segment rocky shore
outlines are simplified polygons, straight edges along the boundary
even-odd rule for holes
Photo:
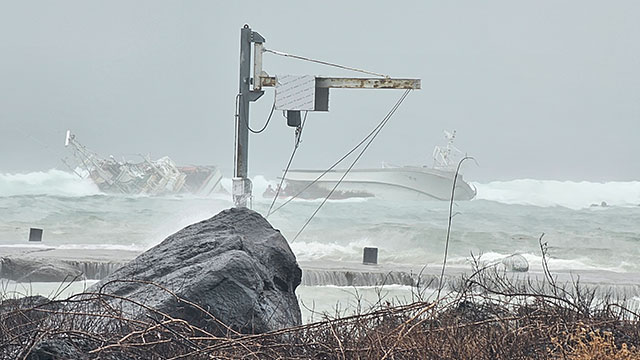
[[[228,209],[211,218],[186,227],[144,253],[49,249],[45,247],[13,248],[1,257],[0,275],[18,281],[55,281],[92,277],[101,279],[85,291],[65,299],[49,299],[39,296],[16,299],[4,296],[0,300],[0,357],[30,359],[75,359],[258,358],[262,359],[301,358],[345,359],[352,358],[534,359],[541,358],[576,359],[607,358],[630,359],[640,357],[639,313],[628,300],[640,290],[639,277],[599,271],[575,273],[551,274],[543,253],[543,271],[515,272],[503,267],[476,264],[468,268],[449,268],[440,292],[424,292],[439,287],[439,267],[414,268],[406,266],[317,263],[298,264],[286,240],[258,213],[245,209]],[[415,290],[410,303],[398,304],[381,299],[352,316],[337,318],[320,315],[321,321],[303,325],[295,290],[304,282],[317,285],[329,283],[346,286],[397,284],[411,285]]]

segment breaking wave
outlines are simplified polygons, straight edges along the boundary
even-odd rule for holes
[[[252,191],[254,195],[261,196],[265,191],[269,185],[275,188],[278,184],[280,180],[267,180],[263,175],[258,175],[251,178],[252,186]],[[223,189],[230,194],[232,193],[232,178],[222,178],[220,183]]]
[[[579,257],[572,259],[564,259],[547,256],[547,262],[549,267],[552,271],[567,270],[603,270],[616,271],[620,272],[624,271],[622,262],[619,266],[615,266],[608,268],[594,264],[592,260],[586,257]],[[538,271],[542,271],[542,256],[530,253],[501,253],[489,251],[485,253],[480,254],[477,259],[484,265],[499,263],[503,259],[514,254],[520,255],[526,259],[530,270]],[[461,256],[452,258],[447,262],[453,266],[470,266],[472,262],[471,256]]]
[[[603,204],[610,206],[640,206],[640,181],[598,183],[585,181],[581,182],[545,180],[521,179],[509,181],[495,181],[487,183],[473,183],[479,191],[475,199],[482,200],[488,200],[508,204],[530,205],[544,207],[560,206],[573,209],[581,209]]]
[[[471,183],[479,190],[475,200],[485,200],[508,204],[526,205],[542,207],[551,207],[558,206],[573,209],[582,209],[600,205],[604,202],[608,206],[640,206],[640,181],[630,181],[626,182],[616,181],[598,183],[584,181],[578,182],[570,181],[523,179],[507,181],[494,181],[486,183]],[[253,193],[259,202],[268,185],[275,188],[280,181],[276,179],[272,180],[260,175],[252,177]],[[230,194],[232,182],[231,178],[223,178],[222,185]],[[348,201],[362,202],[368,199],[350,199]],[[317,200],[307,200],[312,202]]]
[[[80,196],[86,196],[100,194],[98,187],[90,180],[80,178],[76,175],[68,172],[55,169],[42,172],[19,173],[13,174],[0,174],[0,197],[27,195],[36,195],[67,196],[71,197]]]
[[[583,181],[579,182],[551,180],[520,179],[508,181],[494,181],[486,183],[472,183],[479,190],[475,200],[485,200],[508,204],[528,205],[542,207],[548,207],[559,206],[574,209],[588,208],[594,205],[600,205],[604,202],[610,206],[640,206],[640,181],[621,182],[617,181],[599,183]],[[51,170],[25,173],[0,173],[0,197],[28,195],[40,195],[74,197],[88,196],[102,194],[97,186],[89,179],[82,179],[70,172],[55,169]],[[279,179],[269,179],[261,175],[252,177],[254,195],[257,201],[265,200],[262,195],[269,185],[276,187]],[[227,192],[231,193],[232,182],[230,178],[222,178],[221,185]],[[351,199],[355,201],[365,201],[362,199]]]
[[[272,196],[265,196],[263,195],[269,186],[276,189],[280,182],[279,178],[272,180],[260,175],[251,178],[252,186],[252,191],[254,198],[254,202],[261,202],[270,203],[273,198]],[[232,178],[223,178],[221,181],[221,186],[227,193],[232,194]],[[349,202],[366,202],[368,198],[349,198],[347,199],[332,199],[328,202],[334,202],[338,201],[342,203]],[[319,203],[324,201],[324,198],[312,199],[301,199],[299,198],[294,200],[298,202]]]

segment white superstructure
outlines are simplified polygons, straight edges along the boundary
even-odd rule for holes
[[[320,177],[326,171],[318,170],[289,170],[285,176],[286,184],[285,193],[290,196],[294,196],[299,193],[301,198],[319,198],[327,196],[339,181],[341,183],[332,194],[332,198],[367,197],[373,197],[385,199],[450,200],[457,164],[456,159],[461,152],[452,145],[455,135],[455,131],[451,133],[445,131],[445,136],[448,142],[446,147],[435,147],[434,154],[434,167],[404,166],[387,166],[375,169],[353,169],[345,175],[346,170],[332,170]],[[475,197],[477,190],[465,182],[461,174],[458,174],[454,195],[454,200],[469,200]]]

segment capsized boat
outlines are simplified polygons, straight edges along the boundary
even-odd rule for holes
[[[132,162],[126,160],[118,161],[112,156],[105,158],[101,157],[77,141],[75,134],[67,131],[64,145],[72,150],[73,159],[66,158],[62,160],[73,172],[82,178],[90,178],[102,192],[109,193],[157,195],[167,194],[190,193],[200,196],[207,196],[219,189],[222,175],[219,169],[214,166],[178,166],[167,156],[154,160],[147,156],[140,155],[142,161]]]
[[[462,154],[453,144],[455,137],[455,130],[451,133],[445,131],[445,136],[448,141],[445,147],[436,146],[433,153],[434,163],[433,167],[421,166],[404,166],[384,165],[380,168],[372,169],[352,169],[345,175],[346,170],[332,170],[320,177],[326,171],[320,170],[289,170],[284,177],[287,186],[283,190],[286,195],[307,199],[325,198],[339,181],[340,183],[330,198],[334,199],[355,198],[376,198],[396,200],[450,200],[452,191],[453,180],[456,175],[457,161],[457,155]],[[463,175],[458,172],[454,196],[454,200],[471,200],[476,196],[477,190],[463,179]]]

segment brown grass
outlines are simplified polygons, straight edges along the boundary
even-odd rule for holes
[[[211,326],[200,328],[127,299],[119,300],[134,304],[148,315],[142,317],[124,313],[110,302],[115,296],[101,293],[83,293],[61,301],[51,301],[41,298],[3,301],[0,305],[0,357],[10,359],[40,358],[53,348],[69,357],[116,359],[309,359],[578,359],[639,359],[640,331],[637,314],[607,297],[597,298],[594,293],[574,284],[562,288],[551,279],[542,283],[518,282],[507,274],[489,269],[479,269],[470,276],[460,280],[456,290],[437,300],[423,300],[401,306],[379,305],[367,312],[348,317],[332,319],[263,334],[239,334],[228,328],[226,336],[213,336],[212,330],[221,326],[213,316],[193,303],[177,298],[180,305],[201,313]]]
[[[0,357],[4,359],[45,359],[56,353],[61,358],[139,359],[446,359],[640,359],[640,330],[638,313],[626,308],[624,299],[615,300],[610,294],[596,296],[596,290],[581,286],[578,281],[568,284],[558,284],[549,271],[546,261],[546,245],[539,241],[543,255],[544,280],[535,282],[519,278],[491,267],[483,268],[475,260],[473,273],[450,284],[451,292],[435,299],[424,299],[422,293],[415,293],[415,303],[394,306],[382,300],[372,309],[352,316],[337,318],[324,317],[323,321],[261,334],[241,334],[221,323],[203,308],[156,284],[142,283],[172,294],[182,311],[199,313],[206,325],[199,327],[129,299],[102,292],[82,293],[63,300],[51,300],[41,297],[31,297],[15,300],[5,298],[0,303]],[[219,337],[220,328],[225,335]]]

